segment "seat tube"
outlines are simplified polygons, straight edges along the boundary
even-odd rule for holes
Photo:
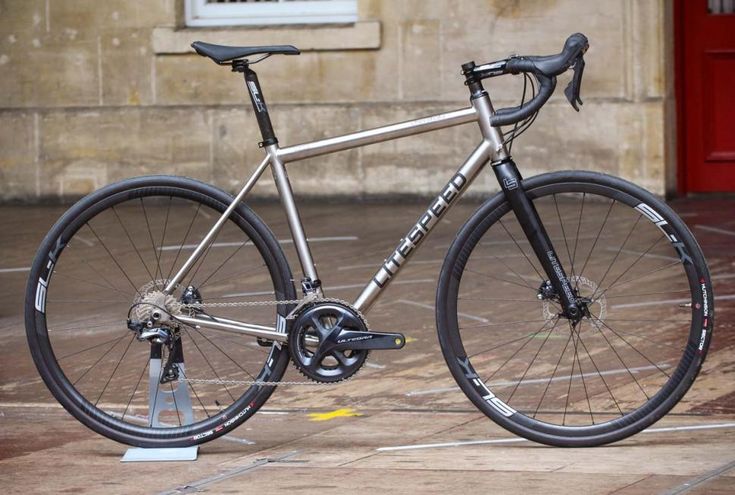
[[[265,147],[268,154],[275,183],[286,214],[293,241],[301,264],[302,272],[306,278],[302,283],[304,290],[308,288],[315,290],[321,295],[321,286],[299,213],[294,200],[293,192],[284,163],[277,155],[278,147],[276,143]]]

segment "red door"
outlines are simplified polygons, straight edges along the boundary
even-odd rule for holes
[[[722,192],[735,191],[735,0],[683,0],[677,3],[677,77],[679,156],[680,167],[679,182],[680,192]]]

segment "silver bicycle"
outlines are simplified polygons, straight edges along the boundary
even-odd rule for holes
[[[471,100],[468,108],[302,144],[280,147],[253,64],[275,54],[298,55],[293,46],[228,47],[194,42],[195,51],[243,75],[261,133],[265,156],[235,198],[212,186],[184,177],[152,176],[129,179],[105,187],[80,200],[59,219],[39,247],[29,280],[26,301],[26,324],[30,349],[41,376],[57,400],[82,423],[113,440],[144,447],[187,446],[211,440],[239,426],[266,403],[291,361],[304,376],[318,383],[340,382],[357,373],[373,349],[402,349],[406,340],[402,334],[370,331],[364,316],[445,214],[489,163],[501,188],[467,220],[448,249],[438,282],[436,315],[439,343],[457,385],[476,407],[501,426],[534,441],[561,446],[592,446],[619,440],[644,429],[665,415],[684,396],[700,369],[711,338],[714,312],[711,282],[702,252],[685,224],[665,203],[628,181],[598,173],[566,170],[523,179],[509,153],[513,140],[529,127],[555,89],[557,76],[571,68],[575,72],[564,94],[577,111],[588,38],[574,33],[558,55],[516,56],[486,64],[465,63],[461,69]],[[478,144],[352,303],[325,297],[284,166],[290,162],[472,122],[479,128]],[[289,264],[272,232],[243,201],[267,168],[272,170],[303,272],[298,293]],[[508,74],[522,74],[525,89],[519,106],[495,110],[481,81]]]

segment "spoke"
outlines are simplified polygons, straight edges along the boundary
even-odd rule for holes
[[[573,341],[575,351],[572,357],[572,366],[570,372],[564,410],[562,421],[562,425],[564,426],[571,394],[571,390],[572,380],[574,372],[575,366],[576,361],[578,361],[577,345],[574,335],[580,335],[575,330],[574,326],[569,322],[568,322]],[[580,376],[582,373],[581,366],[580,368]]]
[[[159,245],[163,248],[165,240],[170,212],[172,201],[172,196],[169,196],[169,201],[167,207],[161,239]],[[161,277],[163,277],[163,270],[160,265],[160,262],[163,255],[163,251],[161,248],[158,253],[158,269],[159,267]]]
[[[480,272],[467,268],[465,268],[465,271],[483,276],[487,278],[494,279],[506,283],[514,285],[525,288],[531,290],[535,292],[538,290],[533,288],[529,286],[524,284],[522,285],[516,282],[511,281],[492,275]]]
[[[646,400],[650,400],[650,398],[638,381],[628,366],[619,354],[607,337],[599,326],[595,324],[594,320],[590,320],[595,328],[597,328],[599,334],[602,336],[618,359],[639,388],[646,398]]]
[[[154,242],[150,224],[146,209],[144,205],[143,198],[139,198],[142,210],[143,210],[145,221],[149,235],[149,237],[153,251],[153,253],[156,259],[156,266],[155,275],[153,278],[154,281],[158,279],[159,272],[162,276],[160,264],[160,258],[162,251],[156,249],[155,242]]]
[[[499,261],[505,268],[511,272],[521,280],[521,285],[522,285],[532,290],[537,290],[527,284],[525,279],[515,270],[512,268],[500,258],[498,256],[494,255],[491,254],[491,257]]]
[[[605,321],[629,322],[646,322],[669,323],[689,323],[691,319],[674,320],[652,319],[629,319],[607,318],[606,316]]]
[[[588,350],[580,334],[577,333],[578,338],[578,342],[581,343],[589,359],[606,388],[621,416],[625,416],[617,401],[608,384]]]
[[[118,361],[113,370],[101,392],[94,404],[96,407],[100,400],[110,383],[113,377],[127,353],[136,335],[132,335],[121,357]]]
[[[578,219],[578,223],[575,236],[575,240],[572,257],[572,266],[574,266],[574,261],[576,261],[576,256],[578,245],[581,224],[586,196],[586,192],[583,192],[582,200]]]
[[[106,341],[86,348],[81,350],[76,351],[56,359],[60,361],[77,355],[85,352],[105,345],[117,340],[121,340],[121,337],[115,337]]]
[[[211,283],[215,286],[220,283],[224,281],[229,280],[236,277],[241,277],[246,274],[250,273],[256,270],[261,268],[266,267],[266,263],[263,263],[258,266],[249,268],[246,269],[227,276],[223,278],[215,280]],[[205,284],[203,283],[198,286],[200,290]]]
[[[208,418],[211,417],[211,416],[200,398],[193,385],[187,378],[185,373],[182,368],[179,368],[179,369],[184,377],[188,386],[189,386],[197,399],[205,413]]]
[[[113,284],[101,273],[88,261],[82,256],[81,261],[91,269],[95,274],[98,277],[112,290],[127,295],[123,292],[116,288],[117,287]],[[97,283],[93,285],[98,285]]]
[[[251,380],[255,381],[255,377],[246,370],[235,360],[220,347],[216,344],[203,333],[198,333],[213,346],[217,349],[234,364],[245,373],[249,376]]]
[[[590,402],[590,395],[587,389],[587,382],[584,378],[584,371],[582,368],[582,362],[579,358],[578,343],[578,339],[574,341],[574,355],[577,360],[577,366],[579,366],[579,375],[582,380],[582,388],[584,388],[584,395],[587,400],[587,407],[590,412],[590,419],[592,420],[592,424],[595,424],[595,417],[592,413],[592,405]],[[580,329],[577,333],[578,337],[580,332],[582,331],[581,323],[580,321]]]
[[[519,341],[528,338],[532,338],[539,333],[537,330],[536,332],[532,332],[502,343],[474,354],[467,357],[473,357],[496,349],[505,346]]]
[[[559,208],[557,200],[556,193],[554,193],[553,198],[562,233],[570,265],[572,277],[574,278],[575,273],[574,266],[567,238]]]
[[[66,274],[65,272],[54,269],[54,275],[59,276],[66,278],[98,287],[104,289],[110,290],[121,294],[125,296],[129,300],[122,300],[119,302],[127,302],[132,299],[132,295],[114,287],[110,287],[90,281]]]
[[[680,264],[680,261],[675,261],[669,264],[646,273],[643,275],[636,278],[625,281],[618,284],[618,281],[631,269],[652,249],[665,237],[661,236],[645,251],[640,254],[633,263],[620,274],[616,278],[611,284],[598,295],[593,294],[591,299],[595,300],[617,285],[617,286],[624,285],[631,282],[638,281],[647,276],[658,272],[669,267]]]
[[[593,244],[581,269],[578,278],[581,279],[583,275],[584,271],[599,240],[600,236],[606,225],[608,219],[613,207],[617,203],[614,199],[610,204],[610,206],[607,211],[605,217],[599,230],[593,242]],[[575,283],[575,289],[579,290],[578,289],[578,283]]]
[[[527,300],[523,299],[501,298],[486,298],[464,297],[458,297],[458,300],[465,300],[488,301],[492,301],[511,302],[534,303],[539,303],[539,299],[533,299]]]
[[[187,328],[183,327],[185,331],[194,345],[209,367],[217,379],[223,387],[234,403],[235,399],[229,390],[226,385],[222,380],[217,372],[214,368],[209,360],[203,352],[200,347]],[[200,332],[199,335],[203,335]]]
[[[602,286],[605,279],[609,273],[629,239],[635,229],[643,216],[640,213],[632,227],[626,236],[623,242],[618,250],[615,254],[613,259],[601,278],[598,283],[598,287]]]
[[[156,387],[153,398],[153,409],[149,413],[149,426],[153,427],[153,423],[155,418],[155,414],[158,402],[158,395],[160,388],[160,382],[163,375],[164,367],[164,359],[163,351],[164,347],[162,345],[158,344],[161,348],[159,362],[160,360],[160,368],[157,380],[156,381]]]
[[[128,335],[125,334],[118,338],[115,342],[104,354],[97,359],[93,365],[88,368],[85,372],[72,383],[74,386],[92,369],[114,349],[120,341],[124,339]]]
[[[534,412],[533,417],[535,419],[541,406],[547,392],[555,376],[559,366],[568,347],[571,340],[573,334],[570,332],[569,336],[561,353],[549,380],[546,384],[544,391]]]
[[[173,261],[170,269],[166,277],[167,280],[171,280],[170,279],[179,257],[188,237],[201,208],[202,204],[198,203],[194,214],[188,226],[187,230],[183,239],[180,244],[175,257]]]
[[[122,221],[114,206],[112,206],[111,209],[120,225],[125,233],[130,243],[144,268],[151,280],[155,279],[151,273],[148,267],[139,251],[130,234],[125,226]]]
[[[670,375],[667,373],[634,346],[627,341],[626,339],[621,336],[612,328],[603,321],[595,317],[592,317],[604,326],[619,338],[640,355],[645,359],[652,365],[656,367],[662,373],[670,379]],[[602,333],[601,329],[600,331],[601,335]]]
[[[124,421],[124,418],[128,410],[136,392],[141,382],[149,363],[144,361],[144,365],[139,377],[139,378],[122,414],[121,421]]]
[[[171,397],[172,397],[176,412],[176,416],[180,427],[181,425],[182,427],[181,417],[176,398],[176,396],[173,385],[173,384],[172,380],[169,384],[171,392]]]
[[[556,327],[559,321],[558,317],[550,329],[549,329],[545,338],[533,357],[519,380],[518,380],[506,402],[509,404],[512,398],[522,382],[525,378],[528,372],[534,363],[543,348],[549,339],[549,338]]]
[[[459,330],[464,330],[478,328],[482,328],[491,326],[506,325],[510,325],[522,323],[533,323],[549,321],[551,320],[543,319],[523,320],[503,322],[493,322],[470,326],[460,327]]]
[[[210,242],[206,249],[204,251],[199,259],[197,260],[196,265],[186,285],[190,287],[193,283],[193,281],[201,267],[202,267],[204,263],[206,258],[210,252],[213,245],[216,241],[221,230]]]
[[[231,259],[251,240],[248,239],[239,245],[235,251],[229,256],[208,276],[198,285],[200,290],[211,278],[213,276]]]
[[[536,331],[532,333],[514,353],[502,363],[500,367],[494,372],[485,380],[486,382],[492,379],[500,370],[504,368],[506,364],[512,360],[535,336],[544,331],[552,320],[548,320],[543,326]],[[480,353],[476,353],[467,357],[469,358],[474,357],[487,351],[481,351]]]
[[[501,220],[498,220],[500,224],[516,246],[521,252],[525,258],[542,281],[546,278],[540,273],[525,252],[520,246],[513,235],[509,231]]]
[[[645,340],[659,346],[663,345],[679,351],[682,350],[681,346],[674,345],[669,343],[652,340],[651,338],[630,332],[623,331],[618,328],[615,330],[620,333],[644,340]],[[659,322],[656,320],[650,320],[653,321]]]
[[[54,299],[54,300],[49,301],[55,304],[94,304],[92,303],[101,304],[112,304],[123,303],[128,304],[128,301],[120,300],[58,300]]]
[[[103,247],[114,263],[124,276],[127,280],[138,296],[142,297],[138,289],[125,271],[120,265],[107,246],[97,234],[92,227],[90,223],[87,222],[86,225],[97,239]]]
[[[586,386],[585,374],[582,368],[581,363],[578,355],[576,341],[575,343],[575,356],[577,357],[577,361],[584,390],[592,423],[595,424],[594,418],[591,406],[591,402],[590,402],[588,390]],[[581,321],[580,323],[580,332],[581,330]]]
[[[685,289],[653,292],[634,294],[628,294],[628,293],[616,295],[607,295],[605,299],[622,298],[637,298],[645,296],[654,295],[669,295],[675,293],[690,293],[690,288]]]

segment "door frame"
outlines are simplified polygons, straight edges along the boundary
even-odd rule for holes
[[[674,87],[676,116],[675,120],[676,130],[675,134],[676,144],[676,192],[678,196],[685,196],[688,192],[686,161],[686,131],[685,127],[686,119],[684,100],[685,93],[684,68],[684,29],[685,25],[683,13],[685,0],[675,0],[673,6],[674,72]]]

